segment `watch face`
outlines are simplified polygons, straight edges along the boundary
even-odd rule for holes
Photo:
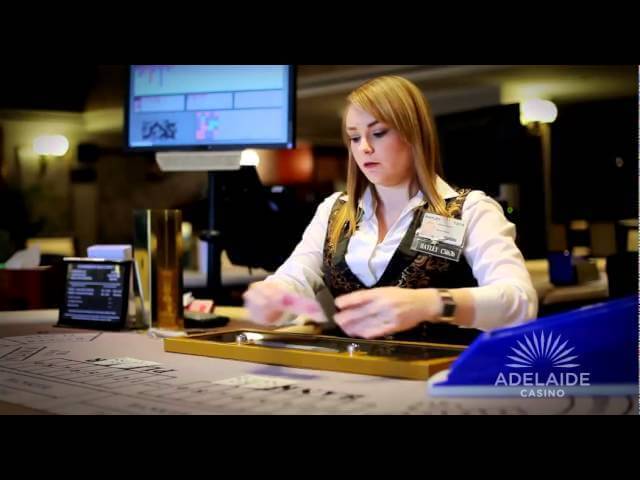
[[[451,294],[446,290],[441,290],[439,291],[443,305],[441,319],[451,320],[454,317],[456,309],[456,304]]]
[[[453,317],[455,313],[456,308],[456,304],[454,303],[448,303],[448,302],[444,304],[444,306],[442,316],[445,317]]]

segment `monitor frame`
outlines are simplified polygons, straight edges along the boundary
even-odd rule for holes
[[[294,64],[285,65],[289,68],[288,77],[289,84],[288,99],[288,112],[287,141],[278,143],[266,143],[218,144],[214,145],[200,144],[168,145],[131,146],[129,126],[130,122],[130,113],[131,83],[132,65],[127,65],[125,96],[123,141],[124,145],[124,151],[133,153],[138,152],[157,152],[180,151],[236,151],[253,148],[254,149],[292,149],[296,147],[296,117],[297,111],[296,100],[297,82],[296,67]]]

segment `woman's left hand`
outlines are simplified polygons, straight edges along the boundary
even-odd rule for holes
[[[350,336],[370,339],[381,337],[413,328],[423,321],[430,320],[436,317],[441,307],[441,301],[435,289],[411,289],[396,287],[381,287],[368,290],[361,290],[341,296],[336,299],[335,304],[341,311],[334,316],[335,322]]]

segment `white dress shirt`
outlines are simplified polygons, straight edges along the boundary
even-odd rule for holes
[[[523,256],[515,244],[515,226],[506,219],[501,206],[482,191],[471,191],[463,204],[461,216],[466,228],[463,253],[479,285],[470,289],[475,303],[475,316],[472,327],[485,330],[521,323],[536,317],[538,305],[537,295],[525,265]],[[414,210],[426,202],[421,191],[411,198],[396,222],[391,226],[382,242],[378,244],[378,222],[375,213],[375,199],[369,187],[359,202],[364,214],[359,227],[350,239],[345,256],[346,263],[359,280],[367,287],[374,285],[381,277],[412,221]],[[322,270],[323,251],[329,216],[333,206],[342,193],[337,192],[325,199],[318,207],[314,217],[306,229],[300,242],[290,256],[268,280],[277,281],[284,286],[312,298],[324,286]],[[436,185],[439,193],[444,199],[454,198],[459,194],[438,176]]]

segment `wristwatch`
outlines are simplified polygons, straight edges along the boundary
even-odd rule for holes
[[[454,319],[456,311],[457,305],[453,297],[449,291],[445,289],[438,289],[439,294],[443,305],[442,310],[438,318],[438,321],[451,323]]]

